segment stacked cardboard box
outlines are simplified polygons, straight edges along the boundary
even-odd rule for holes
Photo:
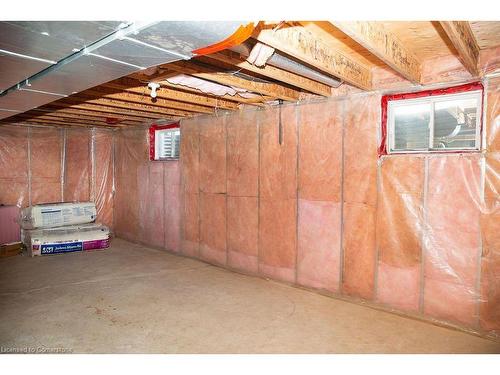
[[[91,202],[81,203],[59,203],[31,206],[23,209],[21,214],[22,240],[26,247],[29,256],[47,255],[90,250],[103,249],[109,247],[110,232],[106,226],[94,222],[96,217],[96,211],[95,204]]]

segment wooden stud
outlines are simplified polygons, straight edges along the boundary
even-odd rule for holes
[[[302,26],[290,26],[285,24],[277,29],[272,29],[270,25],[262,25],[256,29],[255,38],[259,41],[285,53],[318,69],[341,79],[353,85],[362,89],[369,90],[372,88],[372,78],[371,71],[368,67],[353,59],[347,56],[340,51],[334,50],[317,38],[308,30]]]
[[[440,23],[458,53],[459,58],[466,69],[470,72],[472,76],[477,77],[481,76],[481,72],[478,65],[479,59],[479,47],[472,31],[470,25],[467,21],[440,21]]]
[[[393,34],[387,30],[380,23],[367,21],[343,21],[332,23],[343,32],[365,48],[384,62],[397,72],[410,81],[418,84],[421,83],[421,64],[413,52],[409,49]]]

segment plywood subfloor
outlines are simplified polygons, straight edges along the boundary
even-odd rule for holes
[[[401,317],[262,279],[241,275],[196,261],[115,239],[110,249],[104,251],[36,258],[17,257],[0,260],[0,347],[68,348],[74,352],[211,353],[425,353],[500,352],[500,344],[464,333]]]

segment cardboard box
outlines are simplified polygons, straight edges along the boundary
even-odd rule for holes
[[[15,242],[11,243],[0,245],[0,258],[2,258],[14,256],[20,254],[22,251],[22,243],[20,242]]]
[[[109,247],[110,235],[109,230],[105,225],[93,224],[86,224],[56,228],[27,230],[23,230],[22,236],[29,256],[34,256],[58,254],[63,253],[84,251],[102,249]]]

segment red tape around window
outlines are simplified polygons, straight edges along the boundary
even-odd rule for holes
[[[439,89],[428,90],[416,92],[384,95],[381,100],[381,141],[378,150],[378,156],[386,155],[388,154],[387,145],[387,114],[388,102],[391,101],[420,98],[423,97],[427,97],[473,91],[481,90],[484,95],[484,88],[481,82],[471,83],[462,85]],[[480,115],[480,125],[482,121],[482,108],[481,106]]]

